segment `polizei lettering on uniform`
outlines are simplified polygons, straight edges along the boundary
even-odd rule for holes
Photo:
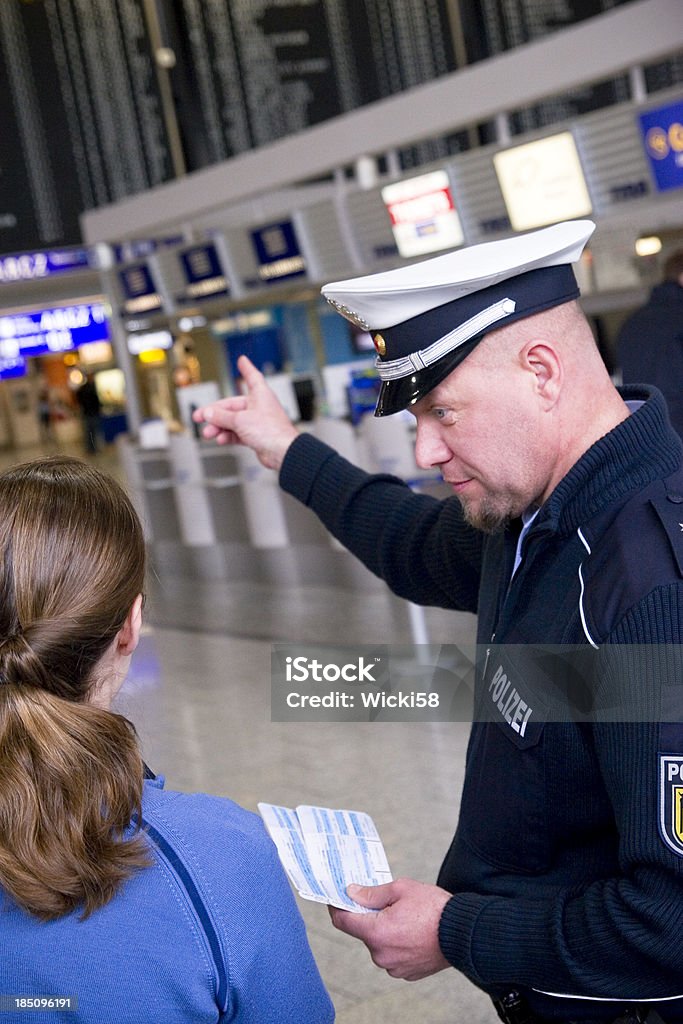
[[[533,710],[523,699],[500,665],[494,674],[489,687],[489,693],[494,704],[510,727],[524,738],[527,725],[532,714]]]

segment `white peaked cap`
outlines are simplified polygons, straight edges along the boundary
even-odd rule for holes
[[[408,320],[426,311],[530,270],[576,262],[596,226],[591,220],[576,220],[557,224],[534,232],[505,239],[478,244],[391,271],[331,283],[322,287],[322,294],[339,312],[356,325],[368,330],[387,328]]]
[[[322,293],[338,312],[361,329],[371,332],[378,357],[375,364],[382,384],[375,414],[383,417],[411,406],[440,382],[465,359],[488,332],[577,298],[580,293],[571,266],[578,258],[596,226],[590,220],[578,220],[558,224],[523,235],[475,245],[388,272],[332,283],[323,287]]]

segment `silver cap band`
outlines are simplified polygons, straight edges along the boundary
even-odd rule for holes
[[[448,353],[484,331],[493,324],[514,312],[516,307],[516,302],[508,297],[481,311],[443,337],[423,349],[400,358],[388,361],[376,359],[375,366],[382,381],[401,379],[433,364]]]

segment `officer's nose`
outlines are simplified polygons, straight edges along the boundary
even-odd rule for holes
[[[441,437],[435,426],[427,421],[418,419],[416,427],[415,456],[416,464],[423,469],[427,469],[444,464],[450,459],[452,453]]]

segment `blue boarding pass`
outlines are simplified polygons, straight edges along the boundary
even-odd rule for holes
[[[300,805],[295,809],[259,802],[258,807],[267,829],[276,846],[281,862],[292,883],[303,898],[359,913],[374,913],[350,899],[345,888],[352,883],[373,887],[393,880],[381,839],[372,818],[363,812]]]

